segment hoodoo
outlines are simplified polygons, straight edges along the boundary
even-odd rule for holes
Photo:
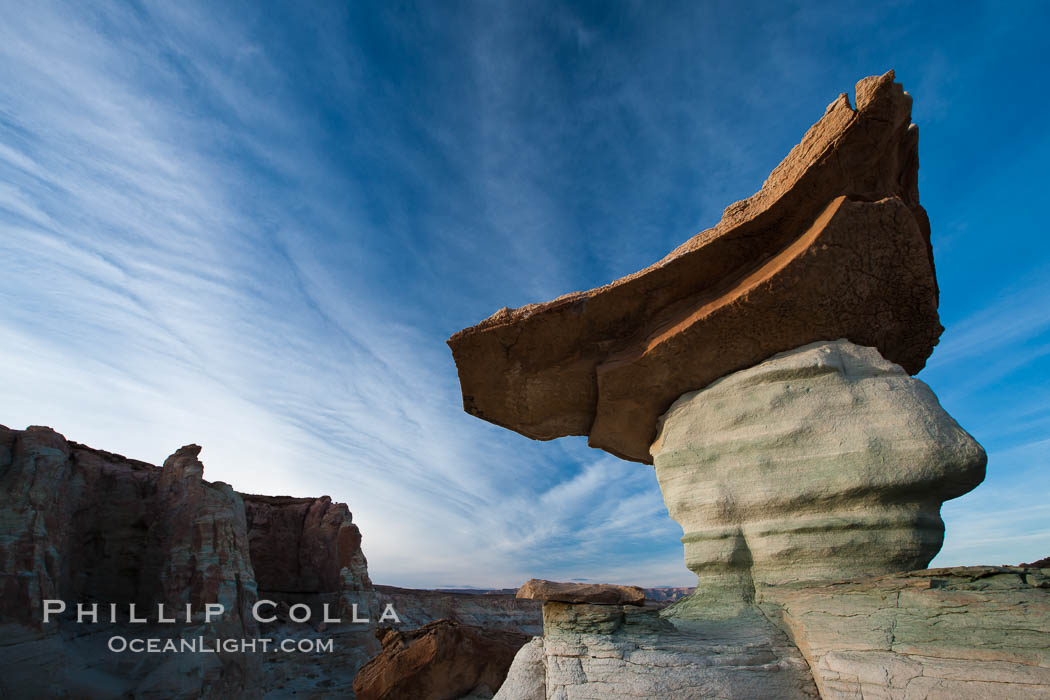
[[[946,413],[929,387],[911,376],[921,370],[939,338],[938,299],[928,220],[917,195],[917,128],[910,123],[911,101],[890,72],[858,82],[855,109],[843,93],[752,197],[727,207],[720,222],[645,269],[602,287],[515,309],[505,309],[448,340],[459,372],[465,411],[538,440],[588,434],[590,445],[636,462],[653,463],[668,512],[683,527],[686,565],[699,577],[696,593],[663,610],[645,601],[622,599],[626,588],[529,581],[518,596],[543,599],[544,638],[522,648],[497,699],[582,697],[912,697],[908,688],[921,686],[925,697],[978,697],[1002,691],[1044,693],[1050,686],[1050,657],[1009,634],[1025,611],[1047,610],[1046,574],[1003,568],[915,571],[927,566],[944,541],[940,505],[975,488],[984,479],[986,456],[980,445]],[[940,638],[933,625],[947,610],[969,637]],[[841,615],[851,619],[848,639],[839,631]],[[1048,627],[1044,612],[1031,629]]]

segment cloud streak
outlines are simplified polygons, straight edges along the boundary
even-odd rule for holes
[[[53,424],[74,439],[158,462],[175,447],[190,440],[202,443],[209,476],[248,491],[331,495],[349,502],[362,526],[376,578],[403,584],[512,585],[540,570],[552,576],[599,575],[615,551],[649,550],[676,582],[687,579],[666,520],[657,527],[663,505],[650,470],[585,453],[575,446],[537,446],[471,419],[459,410],[458,387],[442,337],[401,310],[398,285],[420,295],[419,284],[391,280],[373,289],[369,257],[384,233],[353,194],[356,172],[327,169],[320,144],[298,133],[312,124],[230,78],[229,65],[243,61],[276,76],[266,49],[250,37],[229,31],[227,54],[196,50],[200,43],[217,44],[196,12],[157,17],[124,7],[107,8],[104,16],[54,6],[5,26],[2,59],[18,78],[4,86],[2,252],[10,271],[0,287],[5,304],[0,360],[9,373],[2,390],[5,422]],[[350,201],[298,198],[324,178],[344,182]],[[410,273],[422,269],[429,251],[394,231]],[[502,208],[513,187],[513,176],[486,197]],[[519,239],[519,258],[544,263],[529,253],[530,234]],[[490,225],[522,220],[508,209]],[[408,159],[395,141],[378,149]],[[519,210],[547,197],[525,193]],[[556,228],[557,212],[545,214],[544,228]],[[547,295],[552,285],[540,281],[533,292]]]

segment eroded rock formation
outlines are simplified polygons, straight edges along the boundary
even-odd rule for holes
[[[206,482],[198,445],[180,448],[159,467],[74,443],[49,428],[33,427],[20,432],[0,426],[0,623],[5,635],[0,648],[0,697],[37,697],[45,687],[70,697],[161,697],[168,698],[289,696],[306,697],[353,696],[356,672],[382,650],[373,625],[388,602],[403,616],[401,628],[424,627],[425,631],[403,633],[424,643],[411,646],[417,655],[434,641],[433,656],[412,656],[431,670],[394,664],[379,676],[396,690],[417,681],[447,690],[460,681],[442,677],[468,670],[475,689],[496,691],[517,648],[542,629],[538,601],[515,599],[513,595],[472,595],[385,588],[378,606],[361,547],[361,534],[346,505],[330,499],[245,495],[220,482]],[[269,648],[246,652],[118,654],[107,649],[107,640],[115,634],[130,639],[269,639]],[[276,639],[331,641],[331,650],[321,653],[287,653],[276,648]],[[75,623],[76,603],[99,604],[100,622]],[[67,612],[43,623],[43,600],[65,600]],[[276,602],[260,612],[276,620],[257,623],[250,608],[259,598]],[[204,622],[204,604],[221,603],[227,612],[212,622]],[[311,618],[302,624],[290,619],[291,605],[307,605]],[[447,614],[458,618],[437,632],[426,624]],[[177,623],[158,623],[156,606],[162,603]],[[322,615],[325,604],[343,623],[324,624]],[[148,623],[128,622],[130,603]],[[352,624],[353,607],[372,624]],[[188,624],[179,614],[189,603],[195,613]],[[117,623],[107,621],[110,603],[118,606]]]
[[[0,689],[13,698],[35,692],[44,683],[79,697],[119,696],[127,692],[152,693],[169,697],[220,697],[244,692],[260,683],[263,668],[256,657],[222,653],[193,658],[186,655],[148,655],[131,674],[121,667],[125,657],[107,651],[104,638],[87,634],[70,620],[76,603],[100,603],[103,620],[111,603],[121,608],[120,621],[109,628],[114,635],[141,636],[143,625],[128,625],[129,605],[137,604],[137,614],[156,622],[158,602],[167,605],[168,615],[190,603],[195,613],[192,622],[175,625],[150,625],[155,637],[191,636],[242,637],[256,632],[248,611],[257,598],[249,557],[241,498],[227,485],[205,483],[196,445],[184,447],[167,460],[164,469],[82,446],[43,426],[16,432],[0,426],[0,557],[4,592],[0,602],[0,617],[6,624],[5,644],[0,647]],[[68,603],[67,616],[44,624],[43,600],[62,600]],[[228,612],[219,620],[204,622],[204,605],[221,602]]]
[[[912,374],[921,370],[941,332],[927,216],[919,203],[917,184],[917,130],[910,122],[911,100],[890,73],[858,82],[854,110],[843,93],[772,173],[758,194],[728,207],[718,225],[697,235],[651,267],[605,286],[512,310],[507,308],[449,340],[460,378],[465,411],[538,440],[588,434],[590,444],[626,459],[648,463],[659,417],[680,395],[777,354],[815,341],[842,338],[876,349]]]
[[[354,690],[357,700],[452,700],[473,693],[489,697],[503,683],[514,656],[529,639],[526,635],[500,630],[493,630],[470,626],[448,620],[437,620],[415,630],[405,632],[384,628],[377,631],[384,650],[360,670],[354,682]]]
[[[450,338],[467,412],[536,439],[588,434],[590,445],[632,461],[652,462],[670,515],[683,527],[686,565],[698,575],[697,591],[666,609],[601,604],[546,581],[530,585],[544,602],[544,638],[521,649],[499,699],[770,697],[879,697],[894,698],[1033,697],[1050,692],[1047,594],[1043,569],[923,571],[893,575],[927,566],[942,545],[941,503],[971,490],[984,479],[985,451],[944,411],[927,385],[909,376],[921,370],[941,332],[929,226],[917,194],[917,130],[910,122],[911,100],[889,73],[857,83],[856,110],[840,95],[753,197],[727,207],[719,224],[689,240],[660,262],[603,287],[496,314]]]
[[[757,605],[740,607],[731,616],[718,613],[701,597],[692,597],[666,608],[584,604],[544,603],[544,638],[537,638],[520,649],[495,700],[544,700],[574,698],[764,698],[887,699],[982,700],[989,698],[1043,698],[1050,692],[1050,569],[1011,567],[958,567],[924,570],[821,584],[793,583],[758,588]]]
[[[346,504],[332,502],[331,497],[297,498],[278,496],[244,495],[244,504],[252,560],[260,596],[266,599],[288,603],[326,603],[342,617],[351,617],[356,603],[359,617],[370,617],[372,610],[372,585],[367,572],[367,563],[361,548],[361,534]]]
[[[805,661],[788,636],[755,611],[745,611],[733,619],[713,620],[683,615],[665,617],[658,606],[546,603],[544,607],[544,637],[521,648],[495,700],[540,700],[578,698],[672,698],[682,700],[693,698],[776,698],[784,700],[818,697]]]
[[[669,513],[683,528],[686,565],[698,575],[698,594],[711,602],[752,601],[755,587],[801,581],[824,581],[924,568],[941,548],[944,531],[940,505],[976,487],[984,479],[986,452],[942,408],[931,390],[874,350],[843,341],[814,344],[776,356],[756,366],[724,377],[702,390],[683,395],[662,418],[660,432],[652,447],[656,473]]]
[[[228,484],[205,482],[197,445],[183,447],[165,461],[163,468],[73,443],[48,427],[32,427],[20,432],[0,426],[0,615],[6,637],[0,647],[0,695],[14,697],[34,695],[45,685],[77,697],[118,697],[127,694],[175,698],[248,696],[281,683],[261,653],[206,653],[143,654],[131,665],[128,656],[107,650],[107,637],[175,639],[237,639],[257,637],[259,630],[249,610],[258,597],[255,561],[267,586],[277,579],[311,607],[321,601],[317,593],[369,598],[371,591],[358,533],[345,506],[323,499],[269,499],[238,494]],[[353,671],[379,648],[366,628],[361,640],[345,634],[337,657]],[[75,604],[99,604],[99,622],[75,623]],[[67,612],[45,625],[43,600],[65,600]],[[204,621],[205,604],[220,603],[226,610],[220,619]],[[282,566],[291,561],[301,562],[291,580],[280,579]],[[158,604],[165,604],[165,616],[176,615],[177,623],[158,623]],[[254,503],[255,527],[249,527],[244,502]],[[128,605],[149,622],[130,624]],[[315,630],[301,625],[281,632],[291,636]],[[117,623],[107,622],[111,603],[119,610]],[[194,613],[189,623],[179,614],[188,604]],[[272,532],[260,523],[280,523]]]
[[[695,587],[657,587],[657,588],[645,588],[646,599],[656,602],[674,603],[684,597],[691,595],[695,592]]]
[[[493,700],[547,700],[546,687],[546,658],[544,650],[544,639],[538,635],[522,647],[515,656],[503,684],[495,695]]]
[[[156,479],[148,529],[141,555],[143,563],[137,601],[146,610],[162,602],[171,610],[182,610],[187,603],[198,609],[209,603],[220,603],[242,621],[244,634],[253,634],[256,626],[249,609],[257,599],[256,581],[249,552],[243,500],[229,485],[221,482],[210,483],[203,480],[204,468],[198,457],[202,447],[190,444],[181,448],[165,460],[162,469],[147,472]],[[104,527],[96,534],[104,546],[107,539],[106,523],[101,523]],[[91,509],[92,502],[82,502],[81,509]]]

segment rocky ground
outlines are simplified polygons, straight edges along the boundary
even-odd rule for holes
[[[761,588],[757,605],[712,610],[702,596],[689,597],[672,606],[544,602],[544,635],[520,649],[496,700],[535,700],[659,698],[682,700],[706,698],[935,698],[956,700],[998,698],[1045,698],[1050,690],[1050,568],[1025,566],[931,569],[817,585],[793,584]]]

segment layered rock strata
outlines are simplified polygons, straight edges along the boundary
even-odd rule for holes
[[[660,431],[652,446],[656,473],[670,515],[683,527],[686,565],[699,576],[697,594],[715,603],[752,602],[756,587],[800,581],[824,581],[924,568],[941,547],[945,527],[940,517],[941,503],[975,488],[984,477],[986,458],[983,448],[946,413],[928,387],[874,350],[842,340],[809,345],[774,357],[754,367],[726,376],[700,391],[684,394],[661,419]]]
[[[687,596],[692,595],[695,591],[695,587],[657,587],[657,588],[645,588],[646,599],[657,602],[673,603]]]
[[[544,636],[521,648],[508,673],[507,681],[497,694],[496,700],[566,700],[572,698],[661,698],[687,700],[694,698],[776,698],[785,700],[818,697],[805,661],[787,636],[755,611],[744,612],[732,619],[708,620],[686,616],[666,617],[657,606],[546,603],[544,607]]]
[[[291,588],[308,603],[317,592],[368,597],[372,592],[356,526],[351,525],[347,508],[328,499],[268,499],[239,494],[226,484],[205,482],[197,445],[183,447],[165,461],[163,468],[73,443],[48,427],[32,427],[20,432],[0,426],[0,624],[5,634],[0,646],[0,696],[34,696],[44,687],[75,697],[226,697],[251,695],[284,682],[273,677],[274,665],[262,663],[264,655],[248,653],[195,653],[141,654],[135,659],[106,649],[109,636],[168,639],[251,639],[261,634],[250,611],[259,594],[257,580]],[[379,646],[367,629],[363,635],[348,632],[338,656],[346,663],[362,664]],[[99,605],[99,622],[75,623],[76,604]],[[67,612],[44,624],[44,600],[66,601]],[[274,579],[287,561],[301,562],[292,580]],[[226,609],[220,619],[204,621],[205,605],[219,603]],[[275,630],[286,637],[314,632],[314,627],[299,625]],[[265,504],[267,522],[291,524],[271,531],[261,526],[260,504]],[[176,623],[159,623],[157,604],[165,604],[166,616],[176,615]],[[130,604],[147,623],[129,622]],[[118,609],[117,622],[108,622],[110,605]],[[183,617],[186,604],[194,611],[189,623]],[[254,516],[254,527],[249,526],[245,502]]]
[[[183,610],[188,603],[198,610],[208,603],[218,603],[242,622],[244,635],[253,635],[257,628],[249,609],[258,598],[255,575],[249,551],[243,499],[229,485],[221,482],[210,483],[203,480],[204,465],[199,460],[200,446],[190,445],[181,448],[165,460],[161,470],[146,472],[157,476],[147,533],[141,555],[143,564],[139,576],[138,602],[145,611],[163,602],[169,610]],[[96,535],[104,548],[110,522],[103,522]],[[81,503],[81,510],[92,508],[90,503]]]
[[[818,689],[828,697],[955,698],[1017,693],[1031,697],[1047,691],[1046,601],[1042,570],[932,572],[876,578],[926,566],[943,544],[942,502],[970,491],[984,479],[985,451],[944,411],[927,385],[910,377],[922,368],[941,332],[928,220],[917,196],[917,130],[910,122],[911,100],[889,73],[858,82],[855,111],[841,95],[751,198],[727,207],[719,224],[691,239],[656,264],[606,286],[517,309],[506,309],[450,338],[467,412],[536,439],[588,434],[589,444],[631,461],[652,462],[670,515],[683,527],[686,565],[698,575],[697,592],[661,612],[646,606],[597,605],[545,581],[532,586],[544,603],[544,638],[523,648],[498,698],[586,698],[815,697]]]
[[[205,483],[196,445],[184,447],[171,456],[163,469],[70,442],[47,427],[31,427],[23,432],[0,428],[0,572],[3,583],[0,611],[5,633],[0,650],[0,691],[14,698],[48,687],[79,697],[107,697],[132,692],[179,697],[220,696],[242,693],[261,682],[262,670],[258,658],[222,652],[208,655],[148,655],[128,674],[125,656],[106,651],[107,636],[142,637],[145,627],[129,623],[130,604],[138,606],[136,614],[156,622],[158,602],[166,605],[169,614],[191,604],[194,614],[191,623],[149,625],[150,637],[250,637],[257,631],[248,611],[257,598],[254,575],[249,561],[242,499],[227,485]],[[120,610],[117,623],[76,624],[72,616],[76,603],[99,603],[104,620],[111,603]],[[67,601],[66,615],[44,624],[44,600]],[[204,621],[204,605],[219,602],[228,610],[221,620]]]
[[[976,700],[991,698],[1032,699],[1050,697],[1050,568],[1028,569],[1017,567],[960,567],[919,571],[815,586],[792,584],[761,590],[758,605],[787,631],[807,659],[822,697],[831,700],[858,698]]]
[[[842,338],[877,349],[912,374],[921,370],[941,332],[927,216],[919,203],[917,184],[917,129],[910,123],[911,99],[894,80],[892,72],[857,83],[855,110],[843,93],[773,172],[756,195],[728,207],[718,225],[699,234],[650,267],[606,286],[515,309],[503,309],[488,319],[449,338],[458,370],[466,412],[536,439],[588,434],[590,444],[623,458],[648,463],[659,417],[680,395],[781,352],[819,340]]]
[[[681,700],[708,698],[775,698],[981,700],[988,698],[1042,698],[1050,695],[1050,569],[1014,567],[961,567],[918,571],[820,584],[794,583],[758,588],[757,605],[738,608],[733,615],[716,614],[702,597],[692,597],[659,611],[649,607],[544,603],[544,635],[521,648],[496,699],[507,700],[658,698]]]
[[[542,635],[541,601],[517,598],[513,589],[508,593],[486,593],[471,591],[452,591],[408,589],[389,586],[375,585],[376,606],[381,612],[387,604],[394,605],[404,629],[414,629],[440,619],[447,619],[466,625],[515,632],[529,636]]]

